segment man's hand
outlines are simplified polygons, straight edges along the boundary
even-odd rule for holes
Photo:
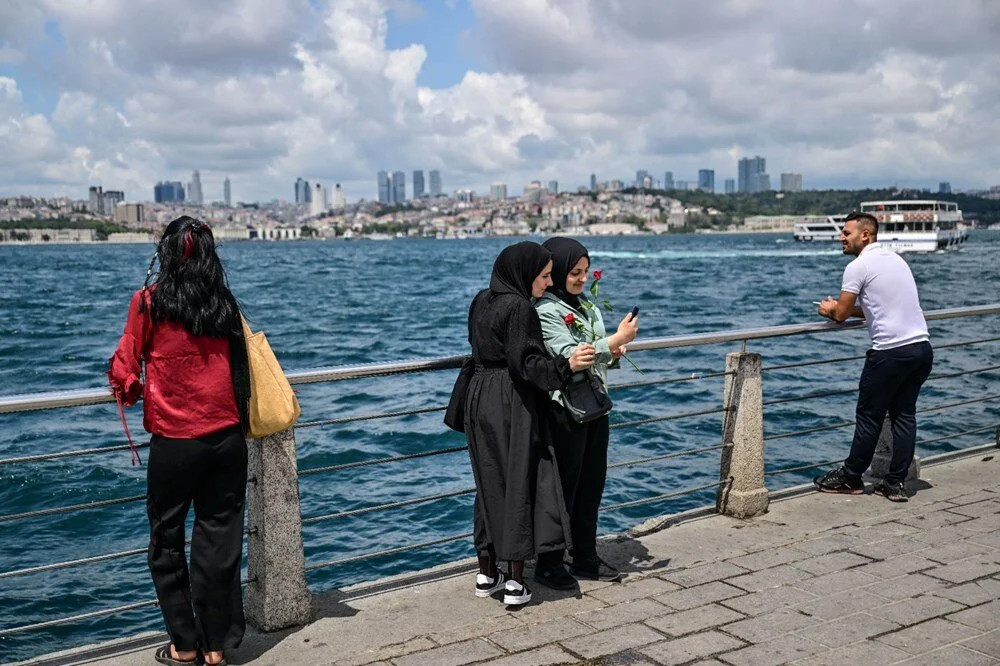
[[[831,319],[834,319],[834,315],[838,302],[838,301],[831,296],[829,296],[821,302],[818,307],[818,315]]]
[[[846,291],[842,291],[838,299],[829,296],[818,305],[818,314],[839,323],[844,321],[851,316],[864,317],[861,308],[856,305],[856,300],[859,295]]]

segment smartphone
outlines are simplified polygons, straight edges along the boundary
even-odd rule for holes
[[[638,306],[634,306],[631,311],[631,318],[633,319],[637,317],[639,312],[639,308]]]

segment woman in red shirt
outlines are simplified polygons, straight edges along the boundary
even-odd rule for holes
[[[163,232],[144,285],[132,298],[123,335],[111,360],[108,376],[117,398],[128,406],[143,398],[145,429],[152,433],[147,471],[150,536],[148,562],[171,643],[156,650],[156,661],[172,665],[197,662],[200,652],[206,664],[225,664],[224,651],[240,644],[245,628],[240,580],[247,459],[245,436],[248,427],[249,373],[239,307],[230,289],[208,225],[185,215],[172,221]],[[185,518],[193,502],[195,521],[191,542],[190,573],[185,556]],[[152,268],[158,257],[161,266],[151,285]]]

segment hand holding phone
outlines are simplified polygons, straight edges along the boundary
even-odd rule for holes
[[[639,312],[639,308],[638,306],[634,306],[631,311],[631,318],[633,319],[637,317]]]

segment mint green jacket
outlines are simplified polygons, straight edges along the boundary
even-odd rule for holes
[[[575,309],[551,293],[547,292],[534,303],[540,321],[545,344],[551,355],[569,358],[576,347],[583,343],[591,343],[595,348],[595,362],[590,371],[596,374],[607,387],[607,368],[618,368],[618,361],[612,357],[602,316],[599,306],[590,310],[596,339],[592,343],[589,332],[590,326],[587,312]],[[569,312],[584,323],[585,331],[577,331],[565,322],[564,318]],[[561,403],[560,391],[549,392],[553,400]]]

